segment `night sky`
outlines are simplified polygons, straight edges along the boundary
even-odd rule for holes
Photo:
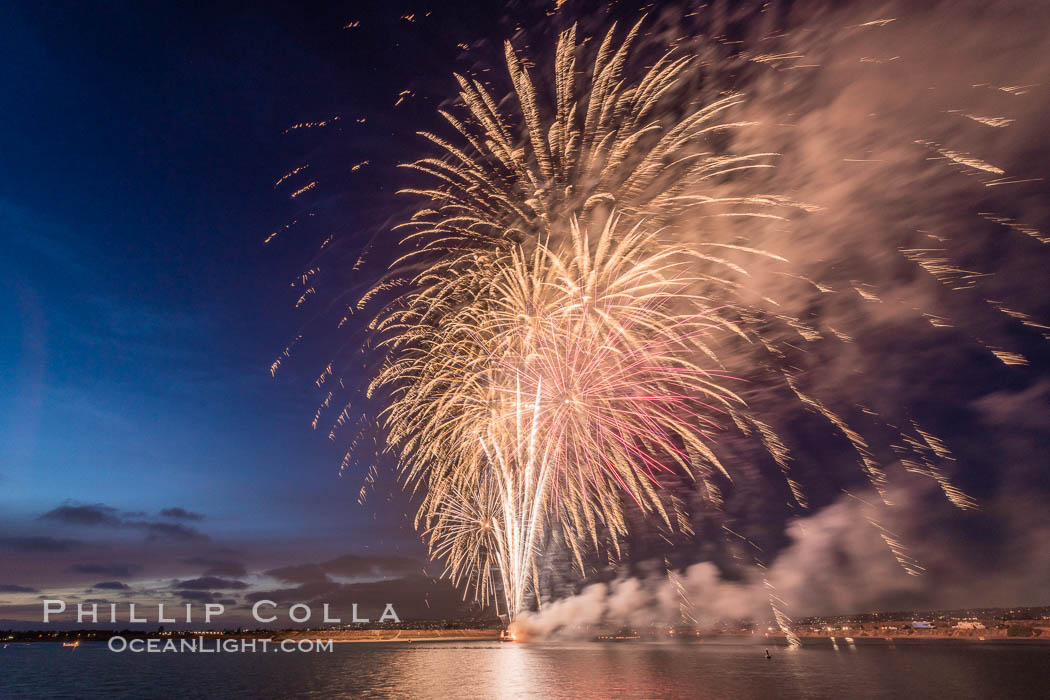
[[[297,311],[295,276],[315,263],[319,243],[333,234],[331,260],[351,263],[363,246],[392,250],[390,226],[408,205],[393,193],[406,182],[395,166],[427,150],[417,130],[436,128],[435,108],[456,91],[452,71],[500,64],[502,41],[545,15],[544,7],[504,8],[494,3],[223,3],[197,8],[157,4],[69,2],[56,6],[8,3],[0,13],[4,106],[0,113],[0,478],[0,622],[39,619],[38,597],[61,596],[69,600],[228,601],[231,606],[258,599],[394,602],[403,618],[463,612],[458,591],[423,574],[437,575],[406,515],[411,505],[384,475],[365,505],[357,504],[361,473],[338,475],[343,448],[309,426],[319,398],[312,381],[324,364],[337,290],[359,286],[344,264],[322,275],[323,301]],[[939,383],[919,406],[976,469],[963,482],[989,502],[985,522],[937,516],[953,542],[973,537],[982,551],[1011,549],[1003,567],[1031,561],[1023,583],[985,604],[1037,603],[1033,581],[1050,565],[1045,555],[1012,539],[1026,521],[1042,532],[1047,520],[1012,521],[1002,493],[1046,494],[1047,352],[1039,337],[1015,328],[1011,337],[1035,360],[1025,374],[1005,374],[974,349],[950,353],[952,380],[910,365],[900,374]],[[1044,263],[1021,248],[1021,276],[1032,311],[1048,311]],[[1045,175],[1046,138],[1027,147],[1005,144],[1012,165]],[[900,328],[896,335],[883,328],[881,358],[900,348],[926,353]],[[834,500],[842,485],[828,484],[822,517],[831,529],[848,504]],[[904,586],[884,601],[937,603],[936,594]],[[1015,210],[1045,216],[1038,187],[1017,198]],[[269,366],[300,333],[305,339],[274,379]],[[274,187],[281,175],[306,162],[312,167],[295,187]],[[995,477],[998,461],[1009,459],[1019,477]],[[813,459],[826,457],[820,436],[806,447]],[[316,179],[318,189],[292,199],[291,191]],[[1040,114],[1045,91],[1018,118]],[[294,124],[327,121],[327,126],[289,130]],[[974,438],[977,423],[993,437]]]
[[[354,190],[322,208],[343,220],[342,233],[379,226],[393,188],[385,177],[413,149],[411,117],[392,110],[400,92],[433,78],[448,93],[457,44],[480,36],[497,18],[482,11],[438,13],[411,23],[394,3],[353,4],[229,4],[200,9],[69,2],[60,9],[29,4],[2,10],[5,76],[0,211],[5,302],[0,307],[0,527],[5,587],[42,589],[87,585],[108,579],[198,578],[210,567],[184,562],[198,556],[232,563],[227,573],[313,563],[352,553],[422,554],[415,536],[400,530],[403,510],[356,506],[358,482],[337,479],[340,452],[309,427],[316,402],[306,374],[272,379],[268,368],[302,323],[287,285],[311,252],[302,240],[264,248],[262,240],[301,212],[273,183],[317,148],[337,149],[332,161],[381,163],[354,181]],[[282,134],[289,126],[344,114],[344,119],[323,135]],[[351,20],[363,22],[368,32],[342,29]],[[174,507],[191,515],[162,515]]]

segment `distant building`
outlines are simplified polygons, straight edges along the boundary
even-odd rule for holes
[[[921,621],[912,621],[911,625],[913,629],[924,629],[929,630],[933,629],[933,624],[929,622]]]

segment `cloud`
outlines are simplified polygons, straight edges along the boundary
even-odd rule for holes
[[[125,529],[137,529],[147,532],[147,539],[196,540],[209,540],[208,536],[195,528],[179,523],[156,522],[132,519],[141,517],[141,512],[130,512],[121,514],[116,508],[99,503],[95,504],[79,504],[67,502],[40,516],[40,520],[60,523],[64,525],[86,527],[103,526]],[[161,511],[162,516],[179,519],[201,520],[204,516],[176,507]]]
[[[321,565],[329,575],[351,578],[360,578],[390,576],[399,576],[420,571],[420,564],[416,560],[406,557],[394,555],[358,555],[348,554],[323,562]]]
[[[130,590],[129,586],[119,581],[105,581],[94,584],[91,588],[109,590]]]
[[[167,508],[160,511],[160,516],[174,519],[200,521],[204,519],[203,515],[198,513],[189,511],[179,507],[173,507],[171,508]]]
[[[419,571],[421,563],[410,558],[394,555],[362,555],[348,554],[319,563],[304,564],[283,567],[265,571],[267,575],[282,581],[293,583],[307,583],[331,580],[331,577],[367,579],[371,578],[396,577]]]
[[[8,549],[13,551],[27,553],[64,552],[86,548],[86,543],[80,540],[42,536],[26,536],[24,537],[10,537],[0,538],[0,548]]]
[[[36,589],[18,585],[10,584],[0,584],[0,593],[33,593],[37,592]]]
[[[126,522],[125,527],[141,529],[147,532],[147,539],[153,540],[162,539],[185,541],[197,540],[206,541],[210,539],[207,535],[191,527],[176,523],[161,523],[142,521]]]
[[[282,567],[266,571],[266,575],[281,581],[285,582],[305,584],[321,581],[330,581],[327,573],[321,565],[317,564],[302,564]]]
[[[116,578],[124,578],[129,577],[142,568],[140,565],[125,564],[83,563],[74,565],[68,570],[75,573],[104,575]]]
[[[178,581],[173,586],[173,588],[199,590],[243,590],[249,585],[242,581],[234,579],[225,579],[213,576],[205,576],[200,578]]]
[[[204,557],[191,557],[193,558],[183,559],[183,563],[190,565],[195,565],[204,567],[203,575],[208,576],[230,576],[234,577],[243,576],[247,573],[246,567],[241,563],[237,561]]]
[[[325,580],[306,583],[299,586],[261,591],[254,591],[245,595],[245,600],[252,603],[262,600],[271,600],[279,604],[286,603],[305,602],[328,596],[333,592],[338,590],[344,585]]]
[[[41,520],[53,521],[68,525],[83,526],[103,526],[116,527],[122,525],[116,509],[103,504],[77,505],[68,502],[40,516]]]
[[[213,602],[215,599],[215,594],[207,591],[195,590],[180,590],[173,593],[178,596],[186,600],[197,602]]]

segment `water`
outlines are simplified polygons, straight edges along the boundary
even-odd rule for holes
[[[945,641],[899,642],[893,648],[883,640],[859,641],[854,647],[840,640],[836,651],[826,640],[810,642],[800,651],[771,646],[772,660],[764,659],[764,645],[718,640],[704,644],[617,643],[503,644],[493,642],[388,644],[337,644],[331,653],[144,654],[112,653],[101,643],[89,643],[72,650],[55,644],[12,645],[0,650],[0,698],[178,697],[183,698],[244,696],[262,698],[307,697],[502,698],[507,697],[576,698],[844,698],[871,697],[1018,698],[1045,697],[1050,687],[1050,644]]]

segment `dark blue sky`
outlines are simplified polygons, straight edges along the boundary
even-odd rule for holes
[[[317,367],[307,362],[274,381],[268,367],[304,322],[288,284],[315,252],[324,224],[353,246],[383,221],[391,190],[390,171],[416,147],[414,115],[434,108],[406,102],[393,112],[400,92],[438,75],[437,94],[449,93],[457,43],[474,40],[496,17],[449,12],[409,21],[397,3],[322,5],[234,3],[210,7],[119,3],[7,4],[0,17],[5,106],[0,112],[0,273],[5,291],[0,314],[0,528],[8,538],[71,538],[93,544],[129,534],[126,525],[99,528],[39,517],[64,503],[96,505],[150,518],[173,505],[205,516],[185,524],[263,568],[405,545],[415,557],[421,552],[415,535],[404,535],[403,509],[356,505],[360,478],[338,479],[339,451],[308,425],[317,401],[307,379]],[[305,206],[273,187],[283,172],[310,159],[326,179],[326,194],[308,205],[322,212],[323,222],[263,247],[265,236],[303,213]],[[35,588],[63,583],[66,570],[25,553],[23,584]],[[292,124],[342,115],[336,128],[282,134]],[[347,188],[350,165],[368,159],[375,166]],[[197,566],[175,567],[171,576],[200,574]],[[356,19],[361,29],[342,29]]]
[[[303,489],[303,503],[282,499],[287,512],[270,511],[266,520],[276,529],[316,527],[319,514],[308,493],[329,478],[313,439],[289,419],[300,394],[271,381],[266,368],[291,328],[280,283],[284,260],[261,247],[261,240],[285,212],[270,186],[285,163],[280,131],[325,100],[323,73],[335,78],[340,69],[286,31],[281,17],[232,8],[212,12],[138,11],[92,3],[58,12],[26,7],[5,22],[8,108],[3,116],[2,228],[12,254],[3,259],[16,304],[4,308],[5,406],[4,478],[11,509],[25,515],[66,497],[133,508],[154,508],[175,502],[210,512],[216,526],[235,532],[257,505],[293,484]]]

